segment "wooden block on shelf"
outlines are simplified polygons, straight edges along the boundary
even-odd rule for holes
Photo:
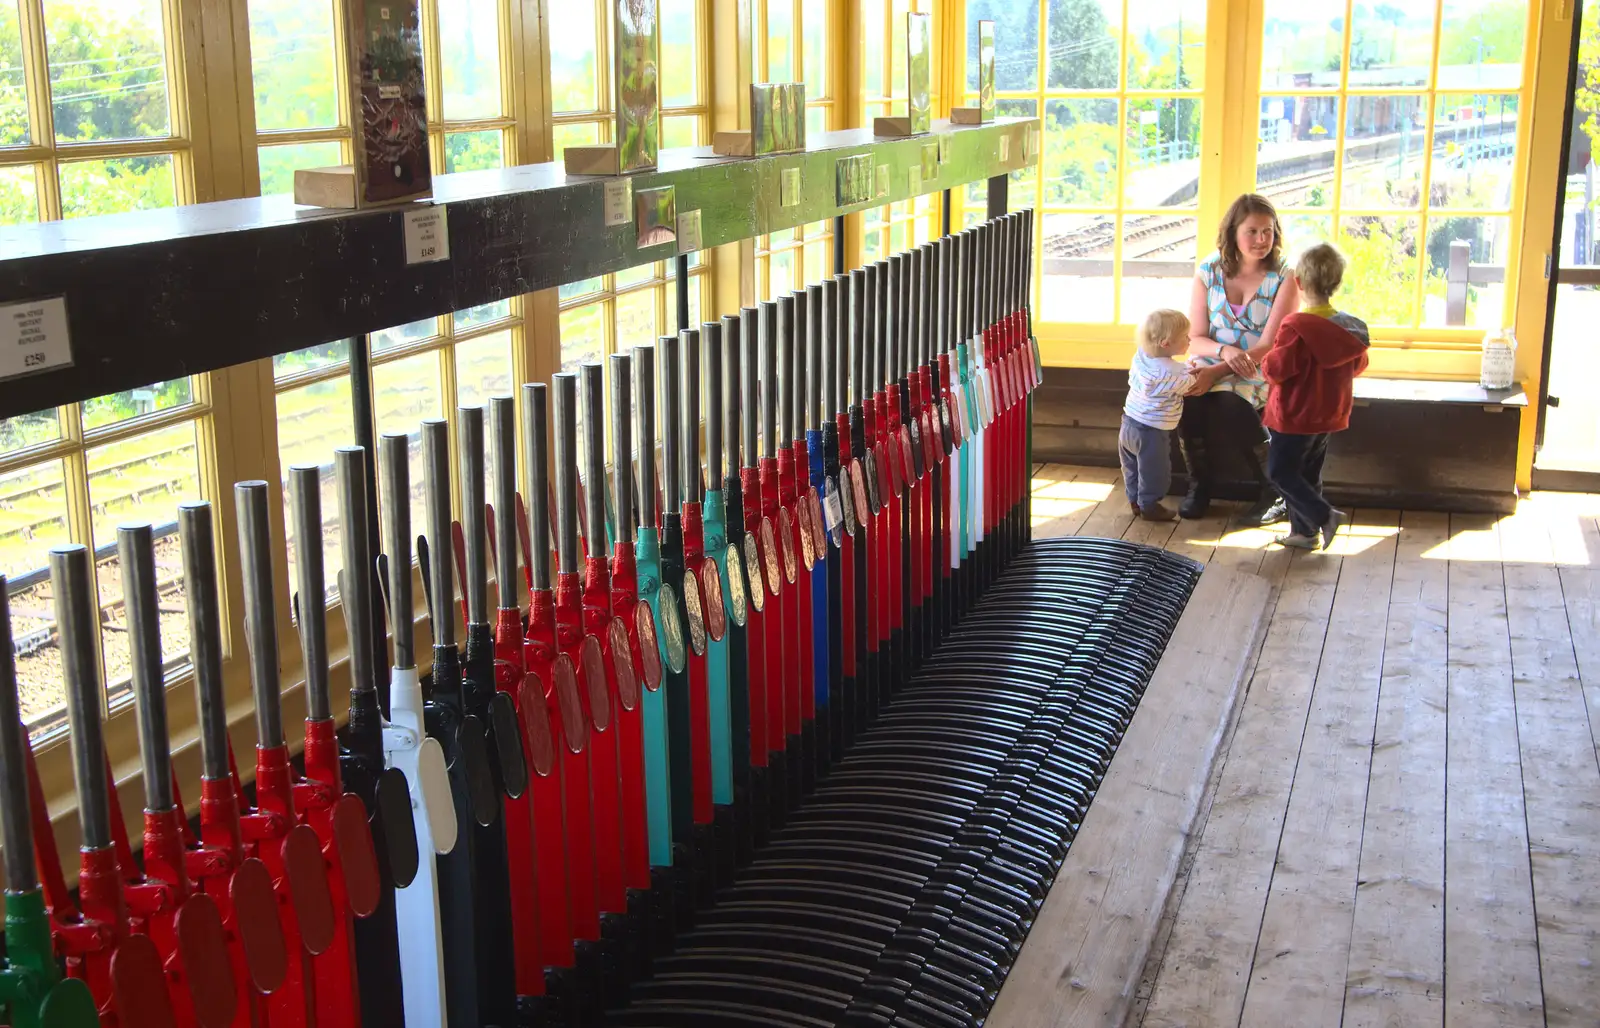
[[[905,137],[913,135],[910,118],[905,116],[899,117],[875,117],[873,124],[874,137]]]
[[[565,149],[563,154],[565,173],[571,175],[619,175],[619,159],[617,146],[613,143],[600,145],[570,146]]]
[[[953,107],[950,112],[950,122],[955,125],[978,125],[983,123],[982,114],[982,109],[978,107]]]
[[[295,204],[305,206],[344,209],[354,209],[358,206],[355,168],[350,165],[307,169],[298,169],[294,172],[293,197]]]
[[[753,133],[748,130],[737,130],[735,131],[715,131],[712,145],[714,153],[720,156],[741,157],[753,156]]]

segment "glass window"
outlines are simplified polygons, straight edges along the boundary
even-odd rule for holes
[[[72,218],[174,206],[176,200],[172,160],[168,154],[142,157],[123,157],[65,163],[60,166],[61,201],[63,217]]]
[[[343,161],[343,146],[337,141],[261,145],[258,149],[258,164],[262,196],[292,193],[294,186],[294,172],[299,169],[339,166]]]
[[[550,35],[551,85],[552,109],[557,112],[585,112],[602,109],[598,98],[595,5],[580,1],[560,6],[559,15],[545,22]],[[662,18],[664,30],[669,20]]]
[[[1257,151],[1257,188],[1279,205],[1288,253],[1331,236],[1350,262],[1338,297],[1372,325],[1406,329],[1494,327],[1509,315],[1504,280],[1508,260],[1527,5],[1523,0],[1446,0],[1435,41],[1434,5],[1349,4],[1350,29],[1304,5],[1268,0],[1264,27],[1260,141]]]
[[[52,113],[57,141],[115,140],[160,137],[170,133],[165,44],[161,0],[44,0]]]
[[[445,120],[466,120],[490,118],[501,115],[499,12],[499,0],[451,0],[437,5],[438,27],[443,74],[442,89],[442,109]]]
[[[334,34],[333,5],[326,0],[254,0],[249,4],[250,38],[257,131],[267,131],[330,127],[339,125],[337,79],[339,67]]]

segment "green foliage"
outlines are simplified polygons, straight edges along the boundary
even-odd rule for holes
[[[170,124],[159,5],[61,4],[47,5],[48,55],[56,136],[61,140],[79,141],[167,136]]]
[[[1051,0],[1047,14],[1049,61],[1048,85],[1052,88],[1085,89],[1114,89],[1118,83],[1119,39],[1112,31],[1097,0]],[[1006,43],[996,32],[997,52],[1005,52]]]
[[[172,206],[176,202],[171,157],[132,157],[63,164],[60,170],[63,215],[68,218],[91,216]]]
[[[446,172],[459,172],[497,168],[503,166],[503,155],[501,133],[496,130],[474,132],[453,133],[446,135]]]
[[[1045,133],[1046,143],[1044,150],[1046,202],[1054,204],[1098,206],[1114,203],[1116,192],[1116,162],[1117,140],[1115,126],[1087,120],[1077,120],[1068,127],[1060,129],[1053,126]]]
[[[1353,218],[1346,222],[1337,242],[1348,262],[1340,292],[1341,306],[1372,324],[1413,324],[1416,313],[1416,236],[1414,219]]]
[[[288,130],[337,125],[335,77],[338,73],[334,54],[331,4],[306,3],[301,0],[252,0],[249,4],[253,82],[258,130]]]
[[[1600,152],[1600,8],[1600,4],[1590,4],[1584,8],[1579,45],[1579,80],[1574,98],[1577,113],[1582,115],[1581,127],[1590,141],[1591,153]]]
[[[1440,41],[1440,64],[1465,66],[1480,63],[1520,63],[1522,59],[1528,5],[1525,0],[1493,0],[1481,8],[1462,17],[1446,17],[1443,24]]]

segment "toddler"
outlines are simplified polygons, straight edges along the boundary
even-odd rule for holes
[[[1182,312],[1163,308],[1148,315],[1138,331],[1137,346],[1129,372],[1128,390],[1119,435],[1119,452],[1126,497],[1136,516],[1152,521],[1172,521],[1177,513],[1160,501],[1169,491],[1171,476],[1171,434],[1179,423],[1186,394],[1205,392],[1229,367],[1222,363],[1193,370],[1176,359],[1188,351],[1190,322]]]
[[[1331,307],[1331,298],[1340,286],[1347,261],[1332,244],[1322,243],[1305,250],[1294,268],[1306,308],[1283,319],[1274,345],[1260,365],[1271,388],[1262,421],[1270,433],[1267,474],[1287,503],[1292,532],[1276,539],[1279,544],[1304,549],[1327,548],[1348,515],[1332,507],[1322,495],[1322,473],[1330,433],[1347,429],[1353,400],[1353,378],[1367,368],[1369,335],[1364,321]]]

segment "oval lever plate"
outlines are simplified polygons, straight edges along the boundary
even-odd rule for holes
[[[682,673],[686,665],[684,629],[682,622],[682,608],[676,592],[668,583],[661,583],[658,599],[668,669],[675,674]]]
[[[727,616],[719,566],[716,561],[708,558],[702,561],[699,575],[704,605],[704,618],[706,630],[712,641],[721,642],[726,636]]]
[[[624,710],[631,711],[637,707],[639,700],[639,684],[626,625],[620,617],[611,617],[607,630],[607,646],[610,656],[610,665],[617,684],[618,700]]]
[[[459,827],[455,814],[445,757],[437,739],[429,737],[423,739],[418,751],[419,790],[426,814],[435,854],[444,855],[452,851],[456,843]]]
[[[588,703],[590,719],[594,732],[604,732],[609,728],[611,712],[607,675],[601,642],[597,636],[589,634],[581,642],[579,652],[585,693]]]
[[[689,642],[695,656],[704,656],[706,651],[707,634],[698,577],[695,573],[686,571],[683,582],[683,595]]]
[[[756,533],[747,533],[744,538],[744,564],[748,590],[748,600],[758,614],[764,610],[765,598],[765,589],[763,583],[763,573]]]
[[[583,712],[576,671],[570,658],[565,653],[557,655],[552,664],[552,675],[555,685],[554,693],[560,713],[567,749],[574,754],[579,754],[585,751],[588,737],[588,721]]]
[[[653,608],[647,600],[640,599],[634,609],[635,632],[638,642],[644,686],[648,690],[653,692],[660,688],[663,677],[663,670],[660,646],[656,630]]]
[[[737,546],[730,543],[725,553],[725,563],[728,578],[727,609],[735,625],[741,627],[746,625],[748,617],[747,603],[748,599],[744,565]]]

